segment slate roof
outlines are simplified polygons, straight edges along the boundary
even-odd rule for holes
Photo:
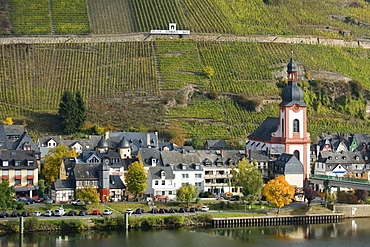
[[[35,151],[27,150],[0,150],[0,163],[1,161],[0,169],[34,169],[38,168],[37,160],[35,157]],[[15,166],[15,161],[17,160],[21,161],[20,166]],[[8,166],[3,166],[2,164],[4,160],[8,161]],[[27,160],[28,161],[33,161],[33,163],[32,164],[28,166]]]
[[[165,179],[174,179],[175,177],[173,173],[173,171],[170,167],[156,166],[154,167],[150,167],[149,170],[149,174],[152,179],[162,179],[161,176],[161,172],[164,171],[166,176],[165,175]]]
[[[269,156],[267,152],[263,150],[248,150],[248,159],[252,161],[254,160],[262,162],[266,162],[274,160]]]
[[[30,146],[32,150],[36,150],[34,151],[39,152],[39,149],[36,143],[34,143],[32,139],[28,133],[25,129],[23,125],[0,125],[0,149],[19,150],[24,150],[24,146]]]
[[[283,153],[275,162],[275,167],[274,172],[278,174],[303,174],[304,170],[303,165],[294,155],[290,154]],[[283,171],[280,170],[281,166],[283,169]]]
[[[248,136],[248,138],[252,140],[271,141],[271,135],[272,133],[277,131],[279,124],[279,118],[275,117],[267,117],[263,122],[253,133]]]
[[[81,145],[83,150],[94,150],[98,143],[101,138],[101,136],[97,135],[89,135],[89,139],[71,140],[65,140],[60,138],[62,137],[58,136],[40,136],[38,139],[38,146],[41,147],[46,147],[47,144],[51,139],[58,143],[58,145],[63,145],[69,147],[71,147],[77,142]]]
[[[160,152],[158,149],[150,148],[140,148],[140,150],[139,150],[142,160],[142,161],[144,164],[144,166],[152,166],[151,160],[154,158],[157,162],[157,165],[161,165]]]
[[[226,149],[227,147],[225,140],[206,140],[206,144],[205,145],[207,149]]]
[[[74,167],[74,178],[77,180],[95,180],[99,178],[98,173],[98,169],[100,164],[96,163],[84,163],[82,164],[76,164]]]
[[[76,181],[73,179],[57,179],[52,185],[52,190],[72,190],[76,188]]]
[[[123,183],[119,175],[109,175],[109,188],[112,189],[125,189],[126,187]]]

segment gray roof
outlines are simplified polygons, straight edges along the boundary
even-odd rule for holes
[[[123,138],[127,139],[131,148],[131,154],[133,155],[137,155],[139,149],[142,148],[146,148],[150,147],[155,148],[153,147],[158,148],[158,144],[157,137],[156,133],[148,132],[149,133],[137,132],[108,132],[108,138],[106,139],[108,146],[108,148],[118,148],[119,144]]]
[[[144,166],[152,166],[151,161],[152,159],[156,159],[157,163],[157,165],[161,165],[160,152],[158,149],[150,148],[140,148],[139,151],[142,158],[142,162],[144,163]]]
[[[0,125],[0,149],[19,150],[24,150],[25,145],[26,146],[30,146],[32,150],[36,150],[34,151],[39,152],[39,150],[38,146],[34,142],[28,133],[25,129],[23,125]]]
[[[238,150],[190,150],[185,152],[169,151],[161,151],[162,162],[164,166],[168,166],[173,165],[175,169],[182,169],[178,164],[186,164],[188,169],[194,169],[194,164],[199,164],[202,166],[224,166],[228,167],[235,164],[240,160],[245,157],[245,153]],[[199,168],[202,170],[202,167]]]
[[[278,174],[303,174],[304,170],[303,165],[294,155],[290,154],[283,153],[275,162],[275,165],[274,172]],[[281,170],[282,167],[282,172]]]
[[[52,185],[52,190],[72,190],[76,188],[76,181],[73,179],[57,179]]]
[[[34,169],[38,168],[37,160],[35,156],[35,151],[27,150],[0,150],[0,163],[1,161],[0,169]],[[20,161],[20,166],[15,166],[15,160]],[[2,165],[3,161],[8,161],[8,166],[4,166]],[[33,163],[29,165],[28,166],[28,161],[33,161]]]
[[[161,174],[162,171],[166,172],[165,173],[165,179],[174,179],[175,177],[173,173],[173,171],[170,167],[156,166],[154,167],[150,167],[149,170],[149,174],[152,179],[162,179]]]
[[[206,140],[206,148],[209,149],[226,149],[227,147],[225,140]]]
[[[85,163],[81,164],[79,163],[74,166],[74,178],[77,180],[82,180],[86,179],[89,180],[93,179],[95,180],[99,178],[98,173],[98,169],[100,164],[96,163]]]
[[[273,160],[268,154],[265,150],[248,150],[248,159],[251,161],[255,160],[258,161],[262,162],[263,161],[268,162],[266,161],[271,161]]]
[[[253,133],[248,136],[249,139],[256,140],[267,141],[271,141],[271,134],[276,131],[277,131],[279,124],[279,118],[275,117],[267,117],[263,122]]]
[[[109,188],[112,189],[125,189],[126,187],[123,183],[119,175],[109,175]]]

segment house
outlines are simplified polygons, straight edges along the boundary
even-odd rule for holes
[[[148,169],[148,175],[147,186],[146,190],[143,194],[149,197],[153,197],[154,199],[167,201],[168,200],[175,200],[176,196],[176,188],[174,184],[174,175],[173,170],[169,167],[159,166],[155,166]]]
[[[264,182],[265,183],[266,183],[275,176],[273,171],[275,162],[275,159],[271,157],[267,151],[263,150],[247,150],[246,152],[246,156],[248,160],[252,163],[257,165],[258,170],[261,172]]]
[[[36,156],[36,152],[33,150],[0,150],[0,165],[1,179],[8,179],[11,186],[15,186],[16,194],[20,196],[27,196],[31,197],[37,195],[38,189],[38,165]]]
[[[281,154],[279,158],[275,161],[274,168],[274,173],[276,177],[280,175],[284,175],[285,179],[288,183],[296,188],[303,188],[303,165],[297,158],[297,157],[291,154],[287,154],[283,153],[285,154]]]

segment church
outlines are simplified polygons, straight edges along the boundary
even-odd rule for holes
[[[282,90],[282,101],[279,108],[279,117],[267,117],[264,121],[253,133],[248,136],[248,140],[246,146],[246,150],[259,150],[266,151],[270,156],[275,158],[280,161],[284,160],[282,154],[289,154],[295,156],[299,162],[297,165],[292,166],[291,172],[295,173],[294,180],[300,177],[299,181],[294,181],[299,188],[304,179],[308,178],[310,171],[310,135],[307,131],[307,106],[304,102],[304,95],[303,90],[297,85],[298,67],[292,58],[287,66],[287,71],[288,85]],[[288,176],[293,174],[284,174],[288,182]],[[303,170],[303,176],[299,175]]]

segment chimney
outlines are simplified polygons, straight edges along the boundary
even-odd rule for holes
[[[147,147],[150,148],[151,147],[150,140],[150,133],[147,133],[147,137],[146,140],[147,138],[146,143]]]

